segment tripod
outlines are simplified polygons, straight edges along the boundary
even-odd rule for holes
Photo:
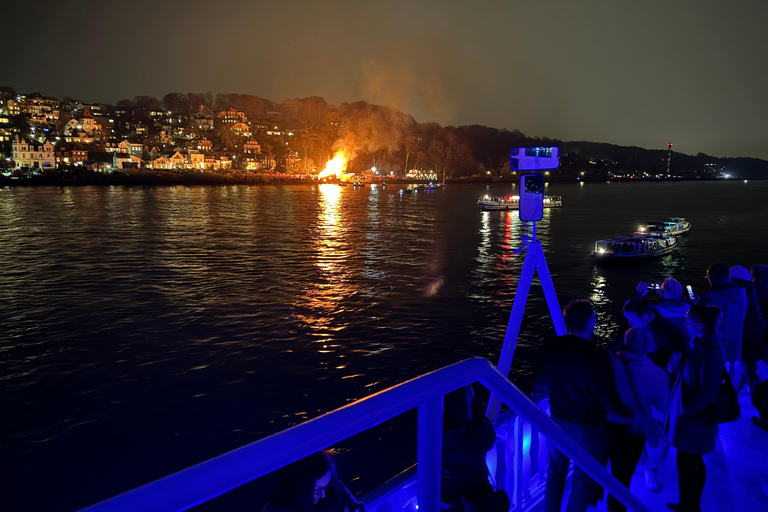
[[[513,252],[517,254],[522,251],[526,251],[523,265],[513,304],[501,354],[497,369],[504,377],[509,375],[514,352],[519,334],[524,311],[534,274],[534,270],[538,271],[540,280],[555,328],[557,335],[565,335],[567,331],[559,303],[541,244],[536,235],[537,221],[531,221],[532,227],[532,235],[528,236],[524,231],[522,238],[523,246]],[[501,403],[498,396],[492,395],[485,415],[493,422],[497,421]]]

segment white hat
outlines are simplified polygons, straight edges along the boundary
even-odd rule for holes
[[[732,266],[729,270],[729,276],[731,280],[738,280],[751,281],[752,279],[751,275],[747,268],[741,265]]]

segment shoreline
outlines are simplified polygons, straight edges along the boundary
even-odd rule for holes
[[[138,173],[64,173],[18,177],[8,177],[0,176],[0,187],[33,186],[192,186],[247,185],[259,185],[316,184],[318,180],[307,177],[294,177],[252,174],[176,173],[142,172]],[[658,179],[615,179],[595,178],[579,179],[567,176],[547,176],[547,182],[562,183],[572,183],[639,182],[728,181],[743,181],[740,179],[718,179],[684,178]],[[473,178],[445,180],[447,185],[464,184],[494,184],[519,183],[519,176],[507,178]],[[401,185],[431,182],[426,180],[413,180],[399,178],[382,180],[391,185]],[[367,185],[381,182],[364,182]]]

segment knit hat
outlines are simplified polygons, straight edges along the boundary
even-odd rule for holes
[[[642,354],[646,354],[655,351],[655,345],[651,334],[646,328],[631,327],[625,334],[625,342],[629,349]]]
[[[737,266],[732,266],[729,270],[729,276],[731,280],[738,280],[751,281],[752,279],[750,272],[745,267],[740,265],[735,265]]]

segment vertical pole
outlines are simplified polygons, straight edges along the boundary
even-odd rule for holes
[[[443,396],[437,396],[421,404],[418,409],[418,438],[417,477],[418,481],[417,500],[420,512],[441,512],[440,498],[442,467],[442,412]]]
[[[517,509],[522,509],[525,493],[526,486],[524,480],[525,476],[524,467],[524,462],[525,456],[523,443],[524,437],[524,422],[522,416],[518,415],[515,419],[514,426],[514,434],[515,452],[514,456],[515,486],[513,493],[513,499]]]

